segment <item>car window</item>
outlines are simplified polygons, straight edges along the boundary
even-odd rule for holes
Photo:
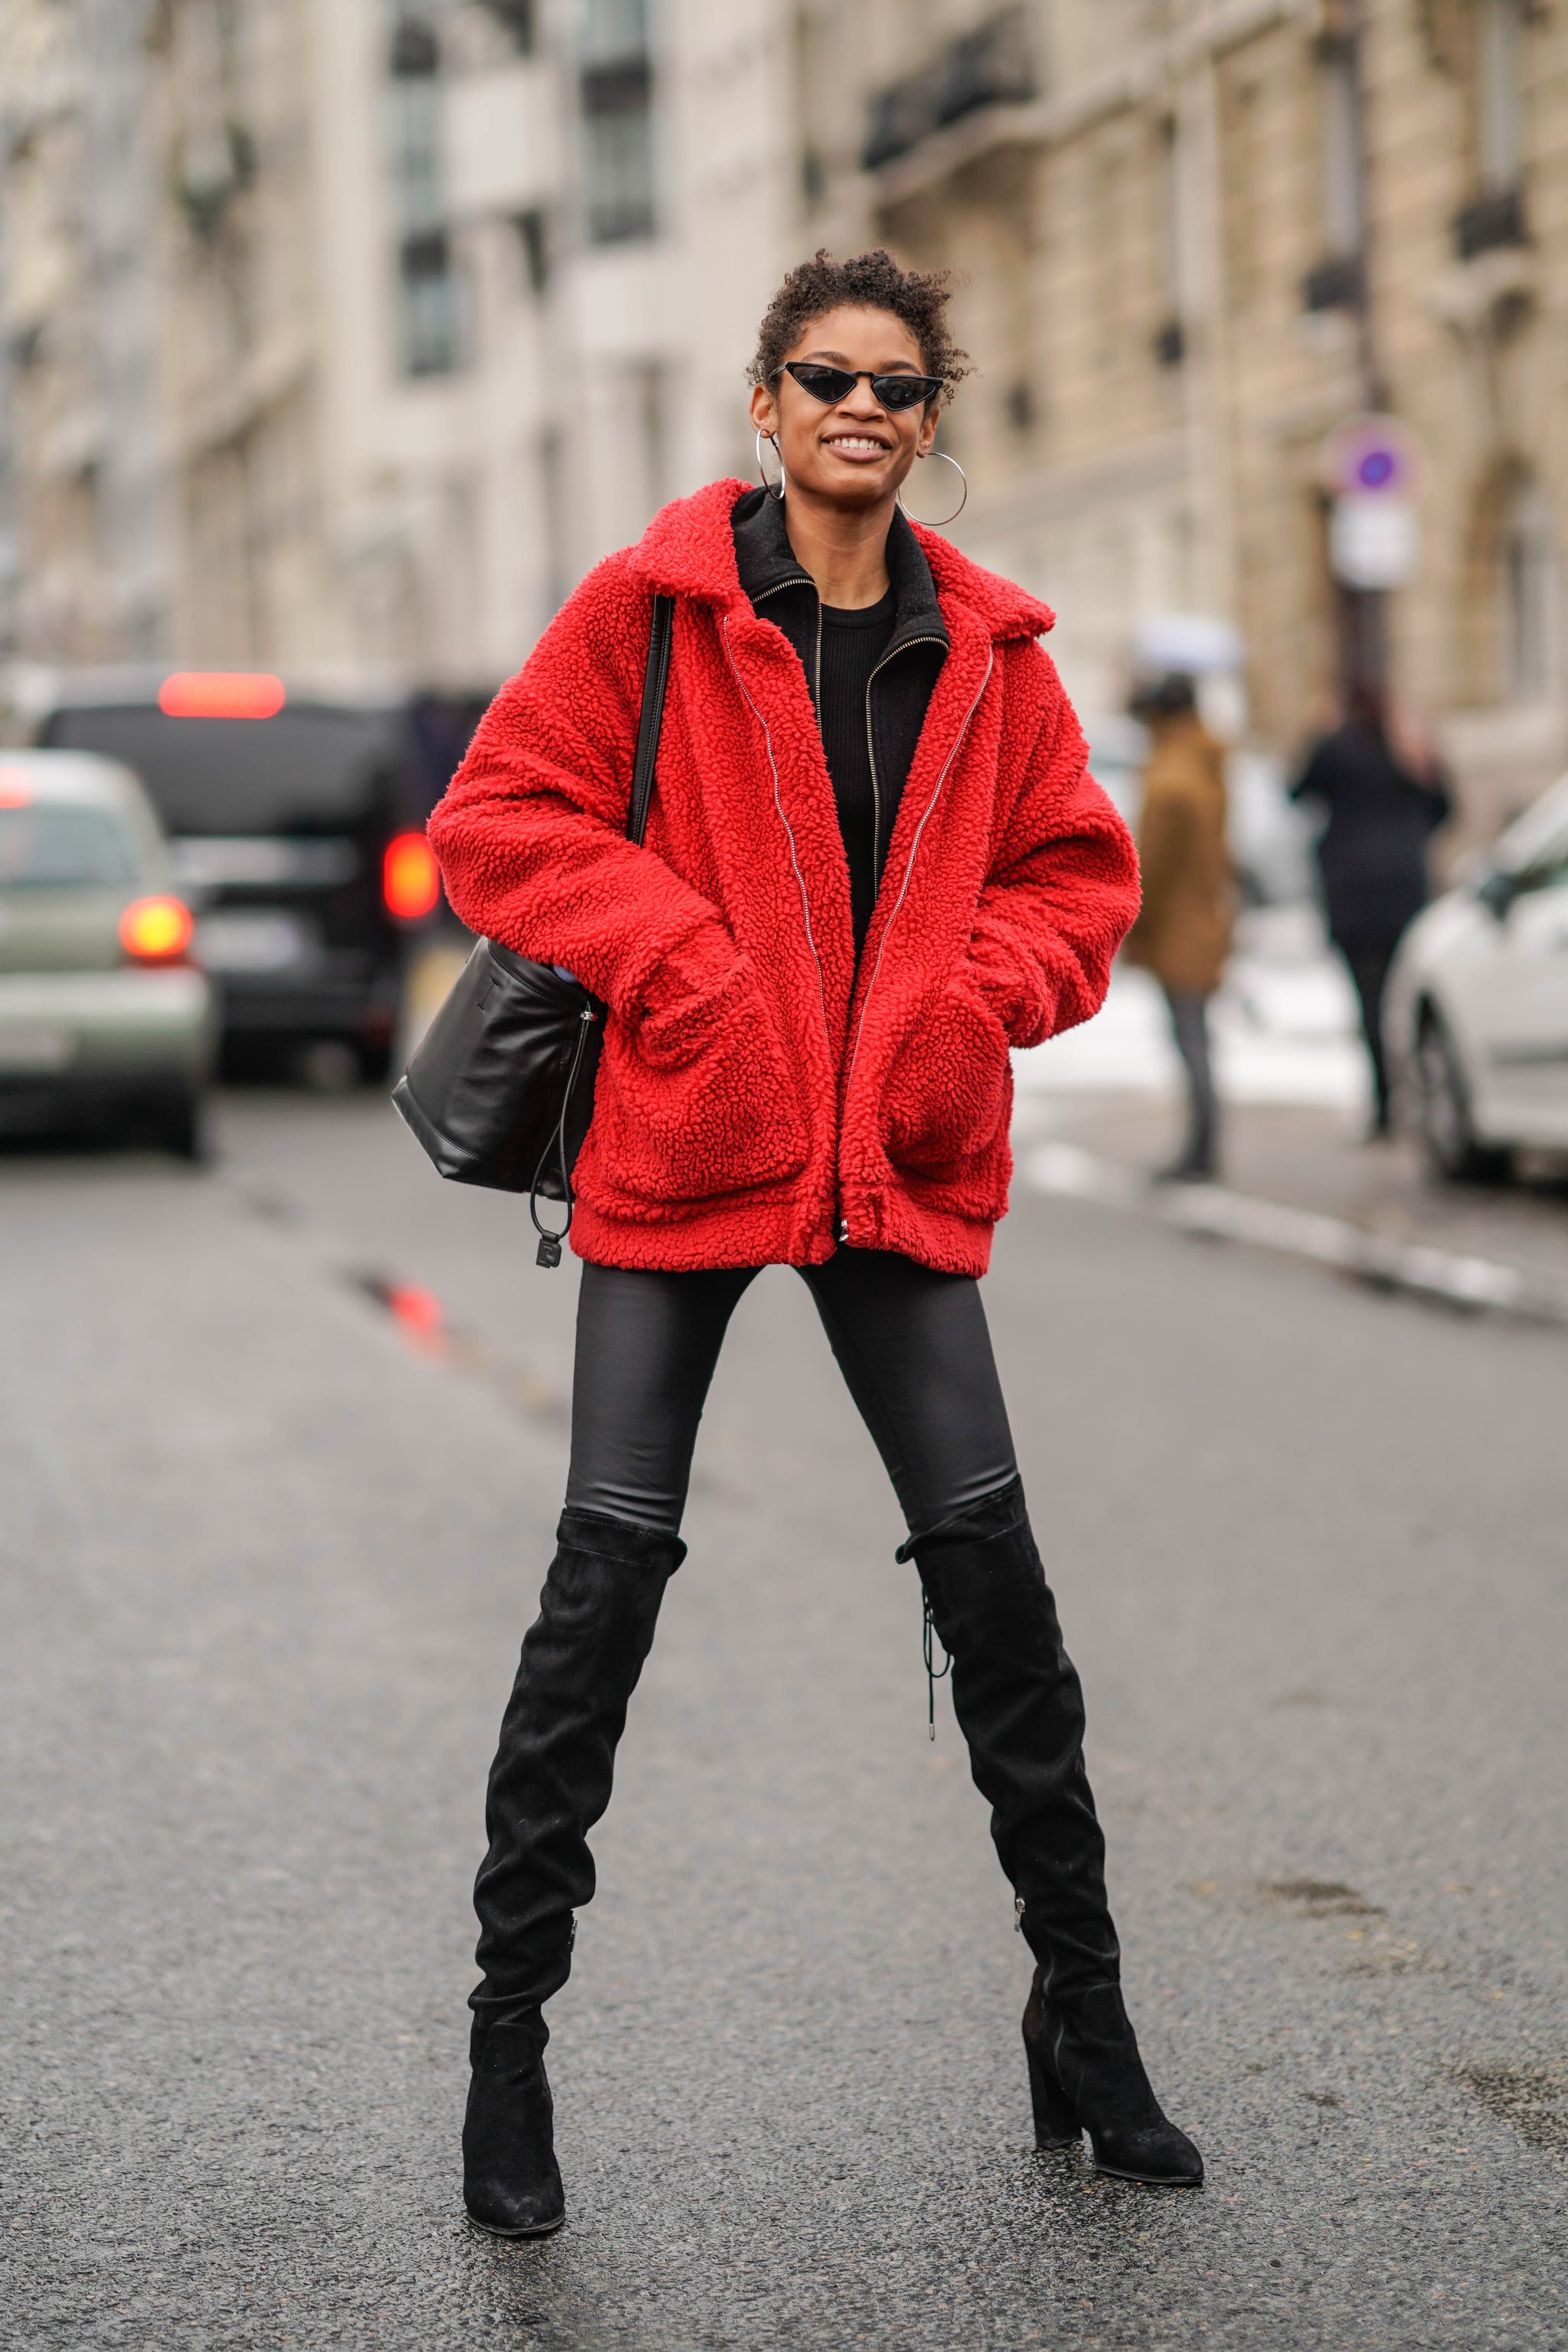
[[[1561,870],[1568,856],[1568,780],[1564,780],[1544,794],[1509,826],[1498,842],[1492,856],[1496,869],[1515,877],[1521,887],[1541,887],[1535,877]]]
[[[266,719],[169,717],[152,705],[66,707],[52,713],[40,736],[47,745],[94,751],[121,761],[138,772],[167,827],[176,834],[253,835],[351,828],[378,814],[395,789],[402,749],[395,725],[385,713],[308,705],[291,706]]]
[[[135,847],[123,825],[110,810],[85,805],[41,803],[21,807],[0,807],[0,892],[123,887],[139,878]]]
[[[1553,860],[1531,864],[1516,878],[1516,889],[1521,894],[1539,891],[1568,885],[1568,845]]]

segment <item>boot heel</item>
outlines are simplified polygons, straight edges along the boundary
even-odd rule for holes
[[[1037,2147],[1063,2147],[1079,2142],[1082,2129],[1071,2105],[1047,2067],[1038,2045],[1026,2033],[1024,2039]]]

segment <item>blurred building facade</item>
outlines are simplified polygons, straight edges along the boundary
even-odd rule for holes
[[[1568,9],[1531,0],[1047,0],[1000,8],[952,0],[867,0],[854,12],[813,0],[798,27],[807,242],[883,238],[907,257],[955,266],[968,279],[954,308],[980,372],[953,413],[948,445],[971,473],[973,499],[954,536],[1060,607],[1059,650],[1078,691],[1093,705],[1115,700],[1138,614],[1163,609],[1214,614],[1244,633],[1253,722],[1266,739],[1289,747],[1331,702],[1361,634],[1383,636],[1394,693],[1436,722],[1477,831],[1526,801],[1568,762],[1568,444],[1564,404],[1568,317]],[[1397,414],[1425,451],[1417,575],[1372,608],[1335,586],[1318,456],[1328,431],[1358,410]]]
[[[1287,750],[1326,709],[1370,630],[1399,696],[1437,722],[1479,829],[1568,762],[1568,436],[1563,429],[1568,296],[1568,0],[9,0],[0,25],[5,132],[0,172],[0,649],[52,661],[157,651],[204,663],[388,663],[429,683],[487,684],[516,666],[570,585],[671,495],[752,464],[742,374],[767,293],[801,252],[886,241],[904,257],[959,270],[958,327],[978,366],[943,431],[973,485],[955,538],[1058,606],[1058,655],[1091,711],[1118,705],[1132,628],[1152,612],[1209,614],[1242,631],[1254,731]],[[1388,406],[1424,449],[1421,565],[1410,584],[1371,606],[1335,586],[1318,456],[1326,432],[1356,411]],[[934,467],[922,470],[915,506],[946,507]]]
[[[741,367],[799,209],[785,12],[772,0],[8,0],[5,87],[17,93],[0,194],[0,295],[15,362],[4,393],[18,589],[0,624],[4,650],[38,659],[103,659],[155,648],[201,664],[387,664],[435,683],[493,682],[514,667],[575,579],[679,489],[750,459]],[[102,592],[114,568],[101,526],[70,511],[112,457],[160,487],[157,592],[131,616]],[[111,383],[101,260],[80,228],[90,207],[130,247],[152,399],[130,404]],[[110,184],[89,119],[92,91],[119,110],[127,155]],[[61,417],[72,403],[110,434],[112,449],[66,444]]]
[[[153,652],[164,639],[173,558],[167,504],[155,291],[147,263],[153,231],[153,171],[144,38],[150,14],[144,0],[8,0],[0,14],[0,647],[71,662]]]

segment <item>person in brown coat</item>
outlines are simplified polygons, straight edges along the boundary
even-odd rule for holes
[[[1142,906],[1124,949],[1128,961],[1151,971],[1164,990],[1189,1087],[1190,1117],[1186,1145],[1159,1181],[1199,1181],[1214,1178],[1217,1162],[1217,1100],[1213,1079],[1206,1006],[1222,978],[1231,944],[1232,882],[1227,842],[1224,748],[1208,731],[1198,713],[1193,680],[1174,673],[1134,697],[1132,709],[1152,735],[1137,839],[1142,875]]]

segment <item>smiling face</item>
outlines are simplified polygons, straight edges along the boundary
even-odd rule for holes
[[[791,492],[834,507],[862,509],[890,500],[918,457],[928,452],[935,436],[936,407],[885,408],[863,374],[842,399],[829,406],[804,390],[785,373],[770,383],[754,387],[750,409],[754,425],[776,440]],[[810,321],[786,356],[788,360],[880,373],[921,375],[926,372],[919,344],[909,327],[893,313],[878,309],[843,307]]]

